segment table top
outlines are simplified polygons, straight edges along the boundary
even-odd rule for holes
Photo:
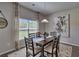
[[[35,42],[38,42],[46,39],[43,38],[45,37],[35,37],[37,38],[33,38],[34,43]],[[47,39],[52,37],[53,36],[49,36],[45,38],[47,38]]]
[[[42,36],[42,38],[33,38],[33,41],[37,43],[38,45],[42,45],[43,46],[51,42],[52,40],[53,42],[53,37],[52,36],[48,36],[45,40]]]

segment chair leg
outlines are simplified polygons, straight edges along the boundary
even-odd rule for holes
[[[47,56],[49,56],[49,53],[47,53]]]
[[[26,57],[28,57],[28,53],[26,51]]]
[[[28,49],[26,49],[26,57],[30,56],[30,52],[29,54]]]
[[[33,56],[34,57],[35,57],[34,53]]]
[[[52,58],[53,56],[53,51],[52,53]]]
[[[26,51],[26,57],[30,56],[29,55],[28,51],[27,53]]]
[[[52,56],[53,58],[53,53]]]
[[[57,58],[58,56],[58,51],[56,49],[56,53],[55,54]]]

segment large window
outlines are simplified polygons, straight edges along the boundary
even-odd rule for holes
[[[24,39],[24,35],[26,37],[28,37],[28,30],[29,28],[29,33],[34,33],[38,32],[38,30],[39,26],[38,28],[39,25],[37,20],[33,20],[20,18],[19,21],[19,37],[20,41],[22,39]]]

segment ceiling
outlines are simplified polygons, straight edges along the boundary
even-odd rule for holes
[[[68,9],[71,9],[79,7],[79,2],[19,2],[19,4],[25,7],[34,11],[39,12],[46,15],[56,12]]]

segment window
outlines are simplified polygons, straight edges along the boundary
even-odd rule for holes
[[[24,19],[20,18],[19,21],[19,40],[24,39],[24,35],[26,37],[28,37],[28,30],[29,28],[29,33],[34,33],[38,32],[38,27],[39,29],[38,25],[38,21],[36,20]]]

